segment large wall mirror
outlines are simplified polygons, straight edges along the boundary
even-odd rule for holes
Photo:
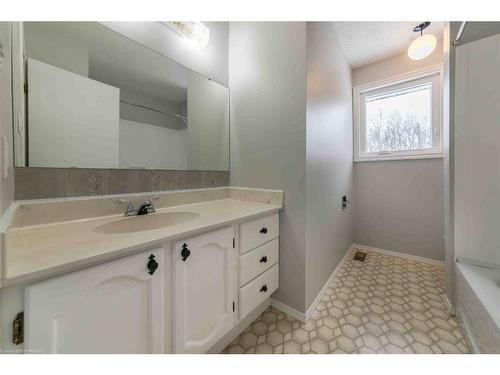
[[[124,168],[229,171],[229,89],[96,22],[23,22],[18,28],[18,64],[14,64],[14,112],[17,117],[14,122],[15,154],[16,166],[79,168]]]

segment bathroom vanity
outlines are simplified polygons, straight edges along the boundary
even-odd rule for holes
[[[279,286],[279,211],[282,206],[282,192],[224,187],[229,181],[229,92],[226,80],[200,73],[170,58],[171,51],[142,38],[143,31],[172,38],[171,22],[143,23],[139,35],[133,23],[63,22],[13,22],[12,74],[16,179],[16,199],[3,220],[0,255],[0,349],[31,353],[199,353],[219,351],[270,303],[270,296]],[[157,195],[153,207],[147,201]]]
[[[23,296],[24,314],[24,352],[33,353],[202,353],[221,350],[245,328],[248,319],[252,319],[269,305],[271,295],[279,286],[279,211],[282,206],[282,192],[224,187],[220,188],[161,193],[156,205],[157,212],[141,216],[124,217],[116,197],[88,198],[19,202],[12,214],[10,225],[4,235],[2,288]],[[139,201],[148,198],[144,195],[132,197]]]

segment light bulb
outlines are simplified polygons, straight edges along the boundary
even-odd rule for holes
[[[437,43],[437,40],[435,36],[431,34],[427,34],[419,37],[413,41],[410,45],[408,49],[408,55],[410,59],[415,60],[419,60],[423,59],[431,54],[435,48]]]
[[[210,29],[206,26],[200,22],[182,21],[161,21],[163,24],[184,38],[194,42],[200,46],[204,48],[208,45],[210,38]]]

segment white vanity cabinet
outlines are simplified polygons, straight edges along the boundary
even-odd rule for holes
[[[164,274],[163,249],[156,249],[50,279],[28,286],[25,290],[25,348],[28,352],[57,353],[163,353],[165,343]]]
[[[173,245],[172,264],[174,273],[173,302],[174,311],[173,315],[174,353],[204,353],[226,334],[230,331],[235,322],[234,311],[236,302],[235,287],[237,283],[237,271],[233,246],[234,231],[232,226],[177,242]]]
[[[32,284],[25,288],[25,325],[24,340],[26,352],[64,353],[204,353],[223,348],[243,329],[243,321],[262,309],[279,285],[279,220],[277,212],[173,242],[166,241],[162,247],[157,248]]]

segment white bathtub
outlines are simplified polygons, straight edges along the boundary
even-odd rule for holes
[[[465,330],[472,348],[474,352],[481,353],[500,353],[500,269],[493,269],[475,265],[468,264],[463,262],[458,262],[456,274],[457,308],[457,315]]]

